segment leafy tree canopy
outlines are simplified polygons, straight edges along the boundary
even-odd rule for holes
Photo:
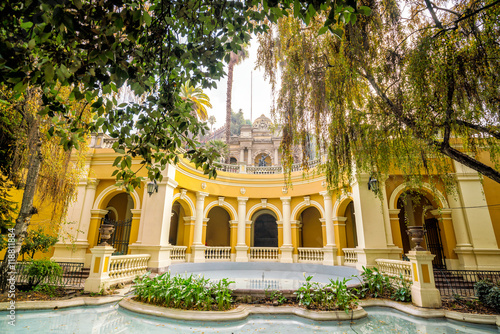
[[[250,125],[252,124],[250,120],[249,119],[245,119],[244,116],[243,111],[240,109],[236,114],[233,110],[231,113],[231,125],[230,127],[231,131],[231,135],[239,136],[241,131],[241,127],[244,125]]]
[[[318,139],[318,144],[328,155],[326,170],[327,179],[331,187],[348,186],[355,165],[358,171],[385,173],[397,167],[406,175],[443,175],[452,170],[449,158],[459,162],[498,182],[500,125],[499,113],[500,71],[500,3],[492,0],[431,2],[361,0],[356,5],[371,7],[371,15],[361,15],[344,25],[333,21],[331,29],[340,33],[326,33],[324,27],[329,18],[324,12],[308,20],[295,18],[291,15],[280,18],[275,30],[260,36],[259,65],[263,67],[274,85],[277,81],[278,69],[281,68],[281,86],[275,109],[285,127],[282,146],[285,156],[290,156],[293,143],[303,143],[307,133],[314,133]],[[488,153],[495,165],[491,167],[479,161],[480,154]]]

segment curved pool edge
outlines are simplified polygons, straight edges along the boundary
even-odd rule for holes
[[[361,319],[369,315],[363,308],[359,307],[352,312],[347,314],[343,311],[314,311],[292,306],[266,306],[240,305],[234,309],[226,311],[207,311],[181,310],[163,307],[135,301],[129,297],[120,301],[119,306],[129,311],[142,314],[169,318],[178,320],[199,321],[226,321],[243,320],[251,315],[273,314],[276,315],[293,315],[317,321],[344,321]]]
[[[465,313],[440,309],[428,309],[415,306],[410,304],[384,299],[368,299],[366,300],[360,300],[359,306],[364,307],[371,307],[375,306],[392,308],[410,315],[423,318],[445,318],[458,321],[476,324],[493,325],[500,327],[500,315],[489,315],[481,314]]]
[[[58,309],[74,307],[85,306],[97,306],[117,302],[124,298],[124,296],[119,296],[115,295],[113,296],[91,297],[78,297],[70,299],[64,300],[33,301],[16,301],[15,304],[16,310],[37,310]],[[10,302],[0,302],[0,310],[7,310],[7,308],[10,304]]]

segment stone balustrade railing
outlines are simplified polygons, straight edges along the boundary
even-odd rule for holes
[[[256,174],[262,175],[273,174],[283,174],[283,167],[279,165],[277,166],[259,166],[235,165],[231,164],[219,163],[215,170],[231,173]],[[92,134],[91,142],[89,147],[96,148],[112,148],[113,144],[119,139],[106,137],[102,134]],[[307,169],[313,169],[320,163],[321,159],[315,159],[307,162]],[[291,166],[291,172],[297,172],[303,170],[303,165],[300,163],[296,163]],[[180,154],[186,151],[183,149],[179,149]]]
[[[278,247],[250,247],[250,261],[278,261],[279,259],[279,251]]]
[[[174,262],[185,262],[186,260],[186,254],[187,246],[173,246],[173,248],[171,251],[171,261]]]
[[[324,259],[324,253],[323,248],[311,248],[302,247],[298,248],[298,262],[315,263],[322,263]]]
[[[216,167],[216,170],[225,172],[234,173],[240,173],[240,167],[239,165],[231,164],[219,163],[219,166]]]
[[[282,166],[247,166],[246,169],[247,174],[282,174],[283,170]]]
[[[210,261],[230,261],[231,257],[231,247],[227,246],[207,246],[205,249],[205,260]]]
[[[412,281],[411,274],[411,263],[408,261],[395,260],[387,259],[376,259],[377,267],[382,274],[393,277],[399,277],[400,273],[407,281]]]
[[[150,258],[150,254],[137,254],[133,255],[126,255],[112,256],[110,257],[109,278],[109,284],[112,285],[120,283],[130,282],[131,281],[138,276],[145,274],[147,272],[148,262]]]
[[[357,264],[358,260],[358,255],[355,248],[343,248],[342,250],[344,253],[344,265],[349,266],[354,266]]]

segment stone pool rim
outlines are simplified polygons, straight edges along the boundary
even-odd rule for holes
[[[445,318],[462,322],[487,325],[497,325],[500,329],[500,315],[490,315],[466,313],[441,309],[431,309],[421,308],[408,303],[403,303],[385,299],[368,299],[359,301],[359,308],[366,312],[365,308],[377,306],[391,308],[413,316],[424,318]],[[95,306],[119,302],[119,306],[132,312],[142,313],[122,306],[122,303],[127,299],[132,299],[128,297],[113,295],[115,296],[89,297],[78,297],[66,300],[36,301],[20,301],[16,302],[16,310],[37,310],[60,309],[73,307],[90,306]],[[284,310],[292,307],[286,306],[269,306],[268,307],[247,305],[253,307],[255,314],[265,314],[271,312],[278,314],[286,314]],[[216,319],[216,315],[229,311],[193,311],[177,310],[181,312],[191,312],[191,314],[197,314],[197,321],[202,313],[210,316],[211,320],[218,321],[221,319]],[[10,304],[9,302],[0,302],[0,310],[5,312]],[[332,311],[311,311],[304,309],[300,309],[310,313],[319,312],[332,313]],[[163,310],[167,309],[159,306],[154,306]],[[313,320],[320,320],[322,319],[309,318]],[[151,307],[155,305],[145,304]],[[344,314],[346,312],[338,311]],[[349,316],[347,320],[351,319]]]

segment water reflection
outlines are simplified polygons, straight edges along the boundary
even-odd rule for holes
[[[17,333],[90,333],[94,334],[125,333],[250,333],[373,333],[451,333],[500,333],[496,326],[486,326],[474,325],[441,319],[426,319],[413,317],[391,309],[374,307],[367,309],[369,317],[351,323],[347,321],[342,322],[328,321],[319,322],[292,316],[251,316],[242,321],[224,322],[194,322],[179,321],[150,316],[145,316],[130,312],[113,305],[107,305],[96,307],[84,307],[47,311],[17,311],[16,327],[12,327],[7,324],[7,312],[1,312],[0,332]]]

